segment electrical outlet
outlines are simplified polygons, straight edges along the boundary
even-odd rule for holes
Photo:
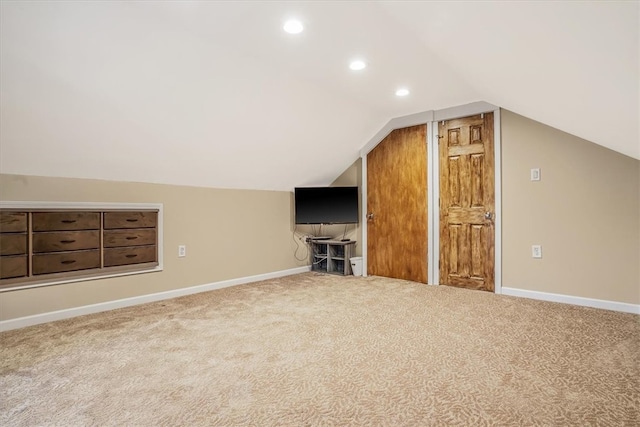
[[[186,245],[179,245],[178,248],[178,257],[186,257]]]
[[[540,181],[541,179],[541,173],[540,168],[532,168],[530,172],[531,174],[531,181]]]
[[[542,258],[542,252],[541,245],[532,245],[532,257],[535,258]]]

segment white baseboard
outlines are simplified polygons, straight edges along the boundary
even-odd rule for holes
[[[89,305],[51,312],[0,321],[0,332],[21,328],[54,321],[121,308],[194,294],[253,282],[302,273],[310,271],[310,266],[305,266],[268,273],[228,280],[168,291]]]
[[[550,293],[512,288],[503,286],[501,294],[546,301],[563,303],[615,311],[636,314],[640,314],[640,305],[603,300]]]

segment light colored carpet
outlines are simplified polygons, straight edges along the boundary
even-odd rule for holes
[[[0,426],[58,425],[64,426],[87,425],[341,426],[506,425],[640,425],[640,316],[489,294],[375,277],[344,277],[308,273],[1,333]]]

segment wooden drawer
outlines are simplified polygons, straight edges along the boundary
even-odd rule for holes
[[[14,278],[27,276],[27,256],[26,255],[22,256],[0,256],[0,279]]]
[[[33,231],[53,231],[76,230],[85,230],[100,229],[100,212],[34,212],[32,215]]]
[[[0,233],[0,256],[11,255],[20,255],[27,254],[27,233]]]
[[[129,230],[104,230],[104,248],[132,246],[155,245],[156,243],[156,229],[133,229]]]
[[[32,261],[33,275],[81,270],[100,267],[100,250],[90,250],[88,251],[78,251],[43,254],[34,254]]]
[[[4,211],[0,213],[0,232],[27,232],[27,213],[23,212],[8,212]]]
[[[149,228],[156,227],[157,223],[157,212],[143,211],[134,212],[133,210],[129,212],[104,212],[104,228],[107,229],[136,228]]]
[[[157,262],[156,249],[156,245],[151,246],[144,246],[115,248],[108,248],[104,250],[104,267],[123,265],[142,263],[153,262]]]
[[[98,229],[94,231],[74,231],[52,232],[43,232],[33,233],[33,249],[34,253],[49,252],[70,251],[88,249],[98,249],[100,246],[100,234]]]

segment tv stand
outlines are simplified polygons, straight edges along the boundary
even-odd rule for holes
[[[311,257],[312,271],[322,272],[331,274],[344,275],[348,275],[352,274],[350,258],[354,256],[355,241],[348,241],[332,240],[313,238],[311,241]]]

